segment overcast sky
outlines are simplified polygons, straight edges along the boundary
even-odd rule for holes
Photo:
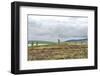
[[[87,38],[88,26],[88,17],[83,17],[79,16],[81,17],[77,16],[76,17],[74,16],[75,17],[71,16],[62,17],[60,16],[46,16],[40,15],[42,16],[38,15],[28,15],[28,40],[41,40],[45,41],[43,40],[48,41],[57,41],[57,39],[61,39],[59,40],[64,41],[75,38],[75,39],[80,38]]]

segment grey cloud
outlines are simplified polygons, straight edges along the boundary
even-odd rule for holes
[[[54,41],[59,38],[62,40],[66,40],[73,37],[87,37],[88,27],[88,18],[86,17],[87,18],[79,17],[67,17],[61,18],[61,17],[45,16],[38,16],[30,15],[28,18],[28,40],[47,40]]]

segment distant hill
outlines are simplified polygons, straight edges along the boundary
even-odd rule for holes
[[[89,40],[87,39],[73,39],[65,41],[66,42],[87,42]]]

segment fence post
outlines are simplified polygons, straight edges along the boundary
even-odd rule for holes
[[[38,46],[38,42],[36,42],[36,46]]]
[[[33,40],[31,46],[33,49],[34,44]]]
[[[58,45],[60,45],[60,39],[58,39]]]

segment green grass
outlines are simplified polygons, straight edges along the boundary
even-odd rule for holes
[[[38,41],[34,40],[36,41],[29,41],[29,43],[33,43],[31,42],[36,43],[37,42],[41,44],[49,44],[47,45],[52,44],[58,44],[56,42],[46,41]]]

